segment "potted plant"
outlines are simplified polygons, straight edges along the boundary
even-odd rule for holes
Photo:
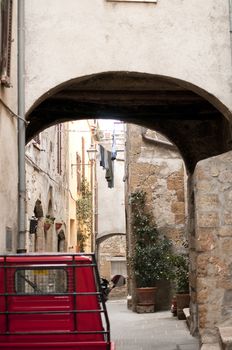
[[[132,227],[134,238],[134,248],[131,260],[133,272],[137,289],[138,305],[151,305],[154,311],[156,285],[156,281],[163,279],[169,279],[170,271],[172,267],[171,252],[171,242],[166,237],[161,235],[158,231],[151,212],[148,211],[146,203],[146,194],[142,189],[131,194],[130,199],[132,214]]]
[[[183,309],[189,307],[190,298],[189,289],[189,260],[188,255],[184,254],[176,254],[172,256],[174,271],[173,277],[174,279],[174,286],[176,293],[176,305],[177,309],[176,311],[178,319],[185,319],[185,315],[184,314]]]

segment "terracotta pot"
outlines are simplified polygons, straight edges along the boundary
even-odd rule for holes
[[[171,311],[173,315],[173,316],[177,316],[177,303],[176,296],[173,296],[171,303]]]
[[[184,308],[188,308],[190,303],[190,294],[188,293],[179,293],[181,294],[176,294],[177,311],[177,315],[178,319],[182,320],[186,319],[185,315],[183,311]]]
[[[137,288],[138,305],[147,306],[151,305],[155,305],[155,297],[157,289],[157,287],[147,287],[145,288]]]
[[[49,223],[44,223],[44,230],[47,231],[48,231],[51,226],[51,224]]]
[[[57,232],[60,228],[61,228],[62,224],[63,223],[55,223],[55,228]]]

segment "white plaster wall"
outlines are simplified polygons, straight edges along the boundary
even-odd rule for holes
[[[87,149],[90,149],[91,143],[91,138],[90,125],[87,120],[83,120],[79,121],[68,122],[69,128],[69,187],[70,191],[69,196],[69,224],[72,219],[73,226],[69,225],[69,231],[68,243],[68,247],[70,251],[75,251],[77,243],[77,221],[76,208],[77,210],[76,202],[78,198],[77,187],[77,163],[76,154],[77,152],[81,158],[82,156],[82,137],[84,138],[85,148],[85,159],[81,159],[81,163],[85,170],[85,176],[90,186],[91,180],[91,164],[87,153]],[[81,178],[82,176],[82,170],[81,172]]]
[[[17,223],[18,185],[18,181],[17,176],[18,172],[17,143],[17,123],[15,119],[13,120],[11,116],[7,112],[6,114],[4,110],[0,105],[0,176],[0,208],[1,206],[0,215],[0,252],[5,252],[5,241],[6,227],[12,230],[13,237],[13,244],[12,249],[15,253],[16,247]]]
[[[152,3],[118,2],[109,2],[105,0],[26,0],[26,102],[27,110],[44,93],[55,86],[70,79],[95,73],[110,71],[130,71],[150,73],[178,78],[199,86],[218,98],[232,111],[231,87],[232,83],[228,0],[221,0],[220,3],[213,0],[168,0],[158,0],[157,4]]]
[[[116,160],[114,162],[114,188],[108,188],[108,184],[105,178],[105,170],[99,166],[99,159],[98,162],[97,171],[98,193],[98,238],[108,234],[113,233],[126,233],[125,222],[125,205],[124,184],[123,179],[125,172],[124,168],[125,166],[124,161]]]
[[[6,252],[5,247],[5,239],[6,227],[9,227],[12,231],[13,237],[13,246],[12,246],[14,253],[16,250],[17,220],[18,215],[17,211],[18,191],[18,164],[17,141],[17,120],[11,116],[11,115],[0,102],[0,209],[0,252]],[[17,77],[16,73],[17,55],[17,41],[16,32],[17,28],[15,23],[16,13],[15,3],[14,2],[13,15],[12,41],[11,78],[12,88],[5,88],[0,86],[0,98],[17,114]]]
[[[57,134],[56,127],[52,127],[47,129],[40,134],[41,143],[39,148],[33,145],[33,140],[26,146],[26,186],[27,190],[26,203],[26,215],[27,233],[29,229],[29,220],[34,214],[34,208],[36,200],[40,199],[42,203],[44,218],[48,213],[48,205],[50,198],[52,202],[52,214],[55,218],[55,223],[64,222],[62,227],[67,237],[68,219],[68,210],[69,192],[67,167],[69,163],[67,144],[68,133],[66,132],[67,127],[64,123],[62,126],[62,158],[61,163],[62,171],[61,175],[57,173]],[[28,251],[34,251],[34,235],[28,235],[27,244]],[[57,237],[54,226],[52,229],[52,247],[53,251],[57,251]],[[50,187],[52,190],[50,193]]]

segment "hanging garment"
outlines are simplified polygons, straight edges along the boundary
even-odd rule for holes
[[[108,183],[108,187],[111,188],[115,187],[114,186],[114,178],[113,163],[111,159],[111,152],[109,151],[107,151],[108,167],[106,170],[106,174],[105,177]]]
[[[112,161],[116,159],[117,155],[116,144],[115,131],[113,132],[112,141],[112,146],[111,159]]]
[[[101,165],[104,169],[105,167],[105,150],[103,146],[101,145],[99,145],[100,153],[100,167]]]

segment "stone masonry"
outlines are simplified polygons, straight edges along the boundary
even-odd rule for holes
[[[195,212],[195,237],[192,236],[192,250],[197,256],[196,263],[193,267],[193,280],[196,285],[191,288],[197,291],[193,305],[195,302],[198,306],[199,331],[201,336],[202,343],[216,343],[218,340],[218,326],[232,326],[232,228],[232,175],[231,152],[228,153],[202,161],[198,164],[194,174]]]
[[[127,185],[129,194],[138,189],[143,189],[147,194],[147,203],[150,207],[156,222],[158,230],[172,240],[175,249],[179,251],[183,249],[182,243],[185,241],[185,178],[184,165],[178,152],[171,143],[166,146],[167,139],[153,131],[144,129],[135,125],[128,125],[127,152]],[[170,290],[170,286],[165,282],[159,283],[159,294],[158,298],[157,309],[169,309],[172,296]],[[128,245],[129,249],[133,250],[133,239],[130,224],[130,206],[128,205],[127,215],[129,236],[128,239]],[[132,299],[136,297],[132,280],[129,279],[129,287],[131,284],[131,289]]]

